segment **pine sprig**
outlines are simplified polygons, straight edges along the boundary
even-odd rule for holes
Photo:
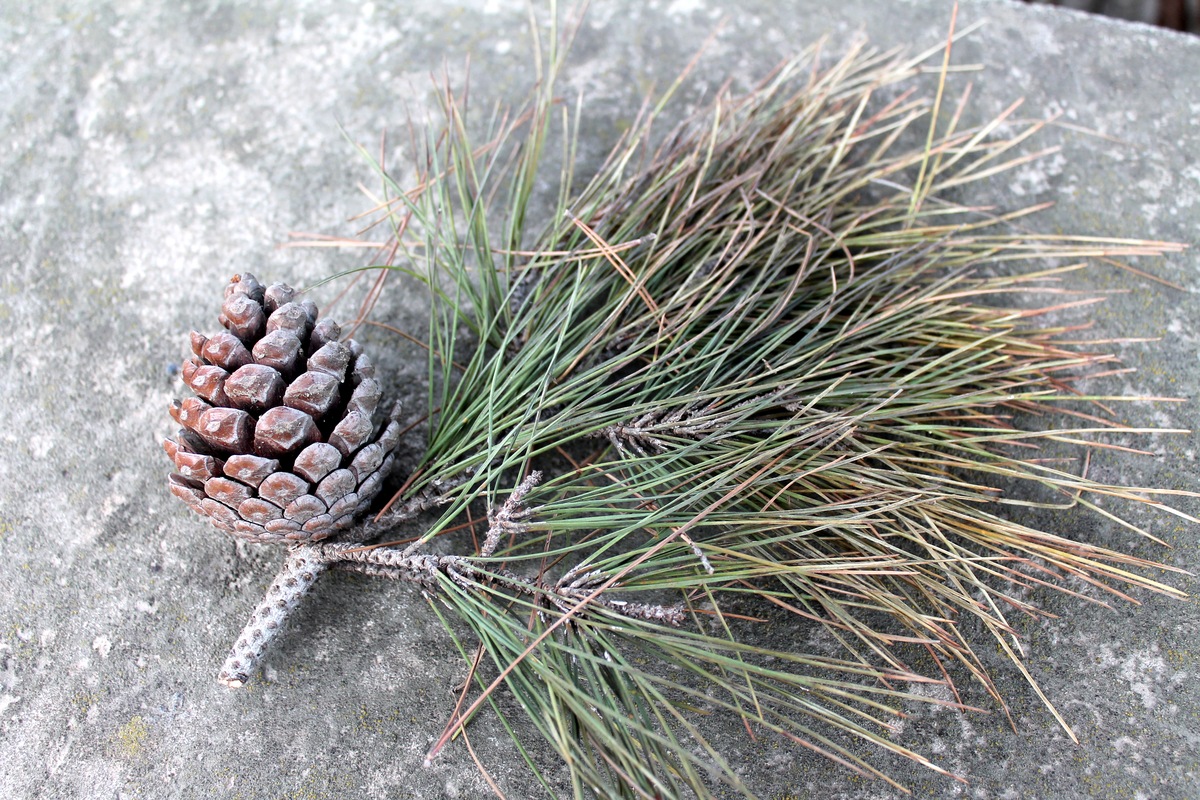
[[[1171,243],[1029,234],[1016,226],[1037,207],[999,213],[955,201],[962,189],[1031,160],[1019,150],[1044,124],[1014,119],[1015,106],[982,125],[966,125],[965,96],[944,127],[937,123],[946,71],[931,102],[913,85],[922,61],[861,46],[830,62],[817,49],[786,63],[741,98],[722,91],[709,107],[664,135],[649,107],[583,190],[572,194],[573,122],[562,123],[566,160],[557,209],[541,234],[529,234],[530,205],[547,141],[565,113],[552,92],[564,51],[552,48],[528,109],[494,121],[482,144],[452,91],[441,94],[446,124],[428,138],[416,188],[401,187],[379,166],[397,258],[386,266],[422,283],[430,292],[428,441],[400,501],[436,495],[443,510],[403,555],[363,557],[377,573],[422,582],[442,604],[451,636],[468,630],[495,671],[471,670],[481,692],[453,718],[432,756],[482,707],[502,684],[568,767],[576,797],[711,797],[717,784],[754,796],[705,733],[705,715],[720,711],[834,759],[856,771],[888,779],[848,746],[856,738],[945,772],[887,735],[903,701],[939,702],[896,685],[942,683],[965,709],[956,681],[974,681],[1004,707],[980,648],[1000,648],[1070,736],[1075,736],[1026,668],[1011,613],[1040,614],[1025,590],[1048,587],[1087,598],[1126,597],[1130,587],[1183,596],[1149,575],[1166,567],[1009,519],[1011,507],[1084,508],[1145,534],[1107,507],[1111,499],[1179,514],[1159,499],[1180,492],[1107,484],[1087,476],[1090,453],[1151,431],[1115,424],[1105,404],[1136,398],[1090,393],[1116,360],[1062,320],[1069,309],[1092,301],[1070,290],[1070,275],[1090,260],[1178,251]],[[492,522],[480,552],[435,558],[422,549],[482,506]],[[842,656],[783,649],[767,625],[822,626]],[[520,746],[520,724],[503,720]]]

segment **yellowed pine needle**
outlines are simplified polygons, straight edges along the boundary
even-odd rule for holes
[[[650,276],[644,275],[640,277],[633,272],[619,255],[619,251],[610,245],[589,226],[581,220],[568,209],[567,213],[573,224],[577,227],[596,245],[598,250],[638,295],[651,313],[657,316],[661,315],[660,309],[644,285],[646,280]]]
[[[277,247],[284,248],[335,248],[358,249],[382,249],[387,246],[387,242],[365,241],[360,239],[326,236],[313,233],[289,232],[288,236],[302,238],[300,241],[291,241],[280,243]]]
[[[948,34],[934,102],[930,117],[930,122],[924,155],[921,160],[909,208],[910,217],[916,216],[932,182],[926,187],[925,178],[930,152],[933,146],[941,104],[944,93],[958,12],[958,2],[955,0],[952,8]]]

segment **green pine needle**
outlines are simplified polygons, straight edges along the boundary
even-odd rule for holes
[[[744,97],[725,95],[669,133],[658,132],[658,110],[647,110],[583,190],[571,189],[577,122],[552,93],[564,50],[552,49],[528,109],[494,121],[482,139],[449,89],[442,96],[445,126],[428,137],[415,189],[383,177],[395,257],[384,266],[424,285],[430,294],[428,441],[403,497],[443,492],[446,503],[413,550],[492,512],[492,542],[473,558],[474,571],[431,587],[469,664],[475,638],[485,657],[473,674],[478,690],[455,716],[433,755],[485,704],[502,685],[566,764],[575,796],[658,798],[753,792],[707,737],[710,715],[738,717],[755,736],[776,735],[885,780],[850,744],[856,738],[943,771],[887,735],[903,702],[938,702],[903,685],[939,683],[965,708],[955,682],[974,682],[1004,708],[981,651],[996,647],[1014,662],[1067,733],[1071,731],[1027,671],[1010,615],[1040,613],[1025,590],[1044,587],[1123,597],[1130,587],[1183,596],[1149,575],[1166,567],[1012,521],[1008,506],[1083,507],[1122,524],[1112,500],[1170,511],[1161,489],[1103,484],[1088,475],[1088,454],[1146,432],[1113,423],[1106,403],[1135,399],[1088,393],[1115,358],[1075,337],[1058,312],[1091,300],[1069,290],[1070,275],[1089,261],[1178,250],[1168,243],[1031,235],[1016,227],[1029,208],[1001,215],[955,202],[958,189],[1029,161],[1018,149],[1042,126],[1011,115],[969,128],[961,105],[940,125],[945,68],[933,102],[910,90],[922,61],[857,47],[831,63],[816,49],[783,65]],[[527,230],[543,154],[557,129],[566,161],[557,210],[540,234]],[[770,636],[770,626],[824,630],[840,656],[805,651],[806,636]],[[518,721],[503,720],[520,747]],[[521,482],[536,468],[545,479]]]

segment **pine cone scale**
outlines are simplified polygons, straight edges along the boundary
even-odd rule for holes
[[[257,489],[268,476],[280,470],[280,462],[276,459],[271,459],[249,454],[238,454],[230,457],[225,463],[223,470],[224,474],[247,485]]]
[[[257,524],[264,525],[272,520],[282,518],[282,509],[269,502],[257,497],[251,497],[240,503],[237,509],[239,516],[246,520]]]
[[[276,472],[263,481],[258,488],[259,497],[269,501],[282,509],[301,496],[308,492],[310,484],[293,473],[285,472]]]
[[[312,483],[317,483],[339,467],[342,459],[341,453],[333,446],[324,442],[318,442],[309,445],[298,455],[293,466],[294,472]]]
[[[294,522],[302,524],[317,516],[327,512],[327,506],[315,496],[306,494],[298,498],[288,505],[283,511],[284,516]]]
[[[311,416],[299,410],[285,406],[276,406],[267,410],[259,419],[254,434],[254,449],[257,454],[269,457],[279,457],[293,454],[320,439],[320,432]]]
[[[238,408],[250,411],[260,411],[277,405],[283,396],[286,388],[282,375],[272,367],[260,364],[249,364],[239,368],[225,379],[222,386],[229,403]]]
[[[272,534],[274,537],[273,541],[291,541],[297,538],[296,535],[302,531],[302,526],[298,523],[283,517],[280,517],[263,524],[264,531],[268,534]]]
[[[203,513],[201,503],[204,498],[203,490],[195,485],[179,474],[171,474],[169,478],[169,488],[172,493],[183,501],[191,508],[198,513]]]
[[[235,510],[243,502],[251,498],[253,489],[235,481],[222,477],[214,477],[205,481],[205,491],[208,496]]]

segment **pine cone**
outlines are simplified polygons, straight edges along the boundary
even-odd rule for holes
[[[250,273],[234,276],[226,289],[220,321],[227,330],[207,337],[193,331],[190,344],[195,355],[184,363],[181,376],[198,397],[173,401],[169,413],[184,428],[162,444],[179,472],[169,475],[169,490],[220,529],[253,542],[317,542],[347,529],[369,508],[391,466],[400,430],[395,413],[378,428],[372,420],[382,394],[371,364],[355,340],[339,341],[340,327],[330,319],[318,319],[318,308],[309,300],[296,301],[294,289],[279,283],[264,288]]]

